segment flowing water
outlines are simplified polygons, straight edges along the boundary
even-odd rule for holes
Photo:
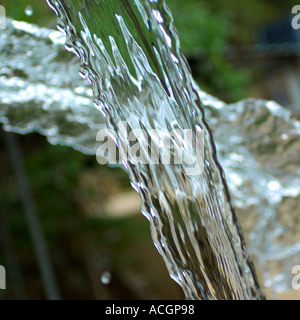
[[[187,175],[185,164],[153,164],[150,158],[149,164],[141,164],[137,157],[130,160],[123,158],[123,164],[129,174],[132,186],[141,195],[142,201],[141,211],[150,221],[152,237],[156,247],[164,259],[171,277],[180,284],[188,299],[248,299],[257,298],[261,296],[251,262],[246,251],[244,241],[233,211],[223,174],[215,155],[215,148],[211,134],[204,119],[202,105],[186,62],[180,51],[179,42],[164,1],[112,1],[53,1],[49,2],[57,13],[59,28],[65,32],[67,37],[66,46],[81,59],[81,75],[92,83],[95,106],[105,115],[107,127],[117,134],[116,144],[121,148],[130,144],[129,140],[118,136],[119,122],[127,122],[129,131],[138,129],[145,130],[150,137],[153,130],[159,130],[169,134],[174,129],[179,130],[192,129],[194,134],[204,129],[204,171],[196,175]],[[147,150],[148,146],[143,137],[138,137],[141,149]],[[197,150],[189,150],[190,146],[184,145],[186,154],[192,154]],[[161,143],[154,138],[154,143]]]
[[[257,264],[265,274],[264,284],[286,289],[289,280],[285,272],[299,256],[298,231],[285,232],[291,222],[284,215],[298,202],[299,186],[296,179],[299,172],[299,123],[291,119],[289,114],[273,102],[248,100],[229,106],[209,96],[198,88],[180,51],[179,41],[168,9],[163,1],[101,1],[48,1],[58,15],[58,26],[66,33],[66,47],[80,58],[82,75],[92,84],[93,92],[89,89],[89,85],[76,77],[78,66],[69,54],[62,50],[63,37],[56,32],[9,20],[8,27],[0,36],[0,50],[2,55],[0,85],[2,89],[0,95],[0,118],[6,129],[22,133],[37,131],[47,135],[50,142],[67,144],[87,153],[94,154],[98,145],[95,139],[98,130],[105,127],[117,133],[119,121],[126,121],[130,129],[143,128],[150,136],[153,129],[159,129],[166,133],[176,130],[192,129],[194,133],[204,132],[203,171],[199,174],[189,176],[186,164],[141,164],[138,158],[122,162],[128,172],[132,185],[142,197],[142,213],[149,219],[154,243],[164,260],[172,278],[180,284],[188,299],[258,299],[263,298],[235,215],[223,172],[217,159],[214,141],[204,118],[204,111],[216,138],[219,159],[225,170],[235,205],[248,234],[251,251],[256,256]],[[116,143],[121,148],[131,143],[118,135]],[[196,151],[185,145],[187,154],[194,155]],[[140,147],[148,148],[143,139],[139,137]],[[97,109],[90,105],[92,95]]]

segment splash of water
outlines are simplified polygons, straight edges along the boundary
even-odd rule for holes
[[[229,106],[206,94],[191,82],[197,98],[201,98],[208,119],[217,142],[218,155],[225,170],[235,205],[244,229],[249,236],[250,250],[255,255],[257,264],[264,273],[265,286],[273,285],[276,290],[289,289],[291,266],[296,263],[299,256],[299,233],[297,229],[297,206],[300,191],[296,178],[299,173],[299,123],[291,119],[289,114],[276,104],[271,102],[248,100]],[[0,121],[4,123],[6,130],[24,133],[37,131],[47,135],[50,142],[68,145],[87,153],[95,153],[97,146],[95,138],[98,129],[104,126],[104,116],[90,104],[91,93],[89,87],[77,78],[78,64],[60,47],[64,40],[57,32],[42,29],[23,23],[9,21],[7,30],[0,34],[0,51],[3,58],[0,62],[0,88]],[[191,294],[188,290],[194,290],[193,286],[186,290],[187,297],[206,298],[200,290],[204,291],[207,298],[241,298],[233,294],[225,295],[212,287],[217,284],[205,278],[199,283],[195,282],[194,287],[204,283],[204,288],[197,289]],[[190,243],[180,243],[179,248],[185,249],[188,259],[194,259],[189,251],[197,234],[192,228],[194,223],[210,222],[200,210],[194,212],[201,217],[183,221],[193,225],[189,230],[185,229],[187,238],[191,230],[195,236]],[[177,271],[184,276],[186,272],[190,272],[192,281],[198,281],[197,274],[202,267],[206,273],[206,265],[188,266],[181,262]],[[180,227],[177,216],[180,212],[177,207],[168,217],[163,211],[160,228],[165,229],[172,225],[166,218],[171,219],[174,213],[175,236]],[[167,266],[178,261],[177,243],[167,242],[171,255],[175,255],[174,260],[166,261]],[[227,260],[223,269],[226,281],[230,285],[232,279],[227,279],[226,269],[232,261]],[[167,196],[173,200],[179,196],[168,190]],[[165,237],[166,241],[173,237],[171,228]],[[207,247],[201,254],[210,253],[211,247]],[[164,109],[162,103],[156,100],[160,110]],[[192,109],[195,103],[188,103],[187,108]],[[153,190],[154,201],[157,193],[158,188]],[[182,187],[184,197],[190,196]],[[209,266],[213,273],[216,266]],[[226,237],[220,240],[227,243]],[[212,295],[206,294],[212,292],[217,291]],[[234,229],[236,225],[228,225]],[[160,80],[154,77],[158,84]]]
[[[54,144],[60,143],[72,147],[88,154],[95,154],[96,144],[95,138],[97,130],[105,126],[105,119],[93,106],[91,99],[93,95],[89,85],[78,77],[79,64],[75,56],[64,49],[65,37],[58,31],[49,30],[25,23],[7,19],[7,28],[0,33],[0,50],[1,54],[0,67],[0,120],[4,125],[5,130],[25,134],[35,131],[47,136],[50,142]]]

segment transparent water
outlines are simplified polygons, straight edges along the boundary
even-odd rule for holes
[[[119,120],[126,120],[132,128],[161,129],[181,128],[205,131],[205,171],[200,175],[188,176],[183,165],[146,165],[123,163],[134,187],[142,197],[142,212],[149,219],[154,243],[164,260],[172,278],[180,284],[188,299],[258,299],[263,297],[257,282],[232,205],[224,175],[216,156],[216,151],[211,132],[204,118],[204,110],[217,142],[218,157],[224,168],[235,206],[249,238],[250,250],[264,274],[264,284],[281,291],[290,287],[290,270],[299,257],[299,233],[297,229],[297,204],[299,192],[297,177],[299,173],[299,123],[290,118],[290,114],[273,102],[246,100],[234,105],[226,105],[201,91],[192,78],[179,46],[179,41],[171,21],[170,14],[163,1],[50,1],[59,16],[59,27],[66,32],[68,49],[80,57],[82,75],[92,83],[93,91],[77,77],[78,65],[62,48],[63,39],[59,33],[11,21],[7,30],[1,34],[0,49],[8,58],[1,60],[0,95],[0,118],[7,130],[23,133],[37,131],[47,135],[50,142],[69,145],[89,154],[95,153],[97,146],[95,139],[98,130],[106,126],[116,131]],[[97,109],[91,106],[90,99],[93,95]],[[129,141],[117,141],[119,146]]]

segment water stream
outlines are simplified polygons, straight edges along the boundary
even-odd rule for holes
[[[264,285],[273,287],[278,291],[288,289],[291,267],[299,257],[299,224],[290,221],[297,221],[297,204],[299,197],[299,124],[287,111],[273,102],[249,99],[233,105],[227,105],[201,91],[192,78],[189,68],[181,52],[178,37],[172,23],[171,14],[163,1],[146,0],[68,1],[51,0],[50,4],[57,14],[59,27],[66,35],[66,47],[80,58],[82,76],[91,83],[92,87],[77,76],[79,70],[77,59],[62,48],[65,38],[57,32],[10,20],[7,28],[0,36],[0,51],[3,58],[0,63],[0,120],[8,131],[23,133],[37,131],[47,136],[50,142],[68,145],[90,154],[95,154],[98,146],[96,135],[99,129],[106,128],[115,133],[116,142],[120,149],[133,143],[118,134],[120,121],[125,121],[130,129],[143,129],[150,137],[154,129],[159,129],[175,142],[171,151],[175,155],[177,143],[169,132],[190,129],[196,137],[197,132],[204,133],[204,148],[200,159],[205,165],[200,173],[190,175],[188,163],[166,164],[140,163],[138,156],[123,160],[123,166],[128,172],[132,185],[142,197],[142,212],[149,220],[154,243],[165,262],[171,277],[179,283],[188,299],[263,299],[233,206],[234,204],[247,235],[251,252],[264,276]],[[179,146],[193,159],[197,151],[184,143]],[[149,147],[143,136],[138,136],[139,144],[146,154]],[[232,197],[232,202],[220,162],[225,170]],[[151,140],[159,148],[162,140]],[[91,105],[92,96],[96,107]],[[213,130],[216,146],[212,137]]]

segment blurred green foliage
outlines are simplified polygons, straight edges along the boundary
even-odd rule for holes
[[[231,0],[165,0],[173,13],[176,28],[179,32],[183,52],[192,59],[197,56],[197,64],[191,63],[194,75],[202,88],[228,102],[233,102],[247,96],[247,88],[252,79],[251,69],[234,68],[228,63],[224,55],[225,47],[231,44],[239,45],[246,44],[252,44],[257,41],[256,34],[258,29],[291,13],[291,8],[296,4],[296,0],[245,0],[241,1]],[[55,14],[48,6],[45,0],[1,0],[6,9],[7,15],[17,20],[22,20],[34,23],[47,27],[55,27]],[[25,15],[25,10],[29,5],[34,10],[31,16]]]
[[[257,36],[257,31],[261,28],[269,24],[290,14],[292,6],[295,5],[295,0],[245,0],[241,1],[231,0],[166,0],[167,3],[173,13],[175,25],[179,33],[183,52],[188,56],[198,55],[199,61],[193,69],[193,71],[202,88],[219,97],[227,102],[233,102],[247,96],[247,88],[252,79],[252,74],[250,69],[234,68],[227,61],[224,55],[225,48],[229,45],[237,45],[254,44],[258,41]]]
[[[199,61],[192,69],[202,88],[226,100],[236,100],[245,96],[245,88],[250,79],[248,71],[235,69],[229,65],[224,56],[224,49],[229,42],[230,36],[234,26],[230,20],[230,11],[226,10],[217,12],[213,11],[208,4],[208,1],[203,2],[188,0],[189,1],[169,0],[168,3],[173,13],[175,25],[179,32],[183,52],[188,56],[194,54]]]

